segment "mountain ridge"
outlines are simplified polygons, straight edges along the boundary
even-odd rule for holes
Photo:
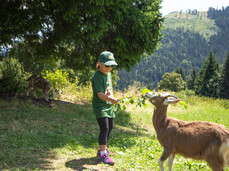
[[[147,58],[142,58],[141,62],[133,67],[128,73],[125,69],[118,72],[119,79],[118,84],[119,89],[124,89],[133,84],[137,82],[152,89],[154,89],[162,78],[165,72],[172,72],[179,67],[183,68],[187,80],[189,79],[189,75],[194,66],[199,71],[205,61],[209,56],[211,50],[213,51],[219,63],[223,64],[229,49],[229,26],[225,25],[229,22],[229,7],[220,10],[216,10],[210,7],[208,12],[198,12],[196,11],[188,13],[171,13],[164,17],[165,18],[164,25],[164,29],[162,32],[164,36],[161,42],[161,46],[152,55],[148,55]]]
[[[183,13],[177,12],[173,12],[165,16],[165,20],[164,22],[165,28],[175,29],[179,28],[183,28],[185,30],[192,30],[197,32],[204,36],[207,40],[213,35],[217,34],[218,30],[219,32],[219,28],[216,24],[214,20],[208,18],[207,15],[207,11],[203,11],[205,12],[198,12],[194,15],[187,12],[181,12]]]

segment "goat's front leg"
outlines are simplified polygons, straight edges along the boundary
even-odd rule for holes
[[[27,89],[27,96],[31,96],[32,88],[29,86]]]
[[[164,171],[164,166],[163,168],[164,163],[165,162],[161,160],[161,156],[158,160],[159,166],[161,171]]]
[[[48,98],[49,97],[47,93],[43,92],[43,95],[46,101],[49,101]]]
[[[36,98],[37,98],[36,94],[36,90],[37,90],[35,87],[32,91],[33,96]]]
[[[164,161],[169,157],[172,151],[171,149],[164,149],[162,156],[159,158],[158,163],[159,161],[160,170],[163,171],[164,171],[164,167],[163,164],[164,166]]]
[[[49,97],[45,95],[45,100],[48,101],[49,101],[48,98]]]
[[[172,171],[173,162],[175,157],[175,154],[171,154],[169,157],[168,161],[168,165],[169,171]]]
[[[30,90],[27,90],[27,96],[31,95],[30,94]]]

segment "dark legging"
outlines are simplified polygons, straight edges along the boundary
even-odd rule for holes
[[[99,145],[107,145],[109,138],[110,133],[113,128],[113,118],[109,118],[105,117],[106,118],[101,118],[97,119],[100,129],[99,140]]]

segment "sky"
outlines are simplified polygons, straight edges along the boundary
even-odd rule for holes
[[[161,11],[163,16],[164,16],[170,13],[171,12],[175,11],[179,11],[183,10],[184,12],[189,9],[194,10],[192,9],[196,9],[199,11],[208,11],[208,8],[211,7],[221,9],[224,5],[224,7],[229,6],[229,0],[163,0],[161,5],[162,7]]]

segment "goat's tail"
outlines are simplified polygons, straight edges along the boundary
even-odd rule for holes
[[[219,152],[223,157],[225,165],[227,165],[229,168],[229,138],[226,142],[222,143],[222,144],[219,149]]]

